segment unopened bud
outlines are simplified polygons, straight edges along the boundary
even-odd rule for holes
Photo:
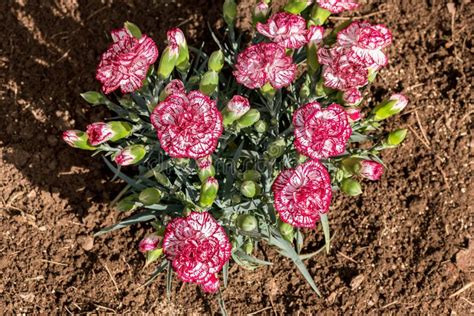
[[[144,145],[132,145],[123,149],[115,156],[114,160],[117,164],[121,166],[125,166],[135,164],[141,161],[145,156],[147,152]]]
[[[88,140],[88,136],[86,133],[79,130],[66,130],[68,131],[64,131],[62,135],[62,139],[70,146],[76,148],[87,150],[96,150],[96,147],[89,145]]]
[[[170,44],[165,49],[160,59],[160,60],[157,73],[162,80],[166,79],[170,76],[174,69],[178,60],[179,54],[179,47],[178,45]]]
[[[361,169],[360,163],[362,159],[355,157],[348,157],[350,158],[343,159],[341,162],[342,167],[344,171],[348,174],[352,175],[353,174],[359,174],[360,167]],[[344,176],[344,174],[341,175]]]
[[[386,145],[393,147],[397,146],[403,142],[406,137],[408,129],[399,129],[397,130],[389,133],[389,134],[386,141]]]
[[[260,120],[255,123],[254,127],[257,132],[261,134],[266,132],[268,130],[269,124],[265,121],[260,119]]]
[[[237,221],[237,226],[242,230],[247,232],[252,231],[256,229],[258,225],[257,219],[253,215],[247,214],[242,214],[238,216]]]
[[[360,167],[359,174],[364,177],[371,180],[379,180],[382,175],[384,171],[384,169],[383,165],[377,162],[369,160],[362,160],[360,163]]]
[[[159,241],[159,237],[156,235],[149,235],[141,240],[138,247],[139,251],[143,253],[154,250],[158,247]]]
[[[400,94],[394,94],[387,100],[383,102],[374,109],[374,118],[376,121],[380,121],[390,117],[399,113],[406,107],[408,103],[408,99],[404,95]]]
[[[362,193],[362,189],[360,183],[355,180],[348,178],[347,178],[343,180],[341,184],[341,190],[345,193],[350,196],[356,196]]]
[[[345,106],[355,106],[359,105],[362,101],[363,97],[359,89],[357,88],[352,88],[347,90],[342,93],[342,100]]]
[[[260,112],[256,109],[251,109],[243,115],[239,120],[238,118],[237,125],[238,127],[243,128],[249,127],[256,123],[260,118]]]
[[[278,139],[269,144],[267,151],[268,155],[271,157],[276,159],[277,158],[281,157],[284,153],[286,149],[286,142],[284,138],[278,138]]]
[[[253,251],[254,245],[253,246],[253,241],[251,240],[247,240],[242,247],[243,250],[246,254],[251,255]]]
[[[101,93],[94,91],[87,91],[89,92],[82,93],[80,94],[83,99],[87,102],[93,105],[98,105],[103,103],[105,99],[104,95]]]
[[[180,93],[186,93],[184,85],[182,81],[177,79],[174,79],[169,82],[165,87],[160,94],[159,99],[161,101],[165,100],[168,96],[173,94]]]
[[[132,128],[133,128],[131,124],[127,122],[117,121],[112,121],[107,123],[108,127],[109,127],[113,134],[112,138],[109,140],[113,141],[117,141],[123,138],[125,138],[129,136],[132,132]]]
[[[252,21],[254,25],[255,25],[260,22],[260,23],[264,23],[267,19],[270,12],[270,8],[269,4],[265,1],[259,1],[255,6],[252,13]]]
[[[208,67],[215,72],[219,73],[223,67],[224,65],[224,55],[222,51],[220,50],[219,50],[212,53],[208,61]]]
[[[286,11],[293,14],[299,14],[307,8],[312,2],[312,0],[291,0],[285,5],[284,10]]]
[[[178,52],[179,50],[178,57],[176,63],[176,68],[181,71],[186,71],[189,67],[189,51],[185,37],[183,32],[178,28],[173,28],[167,31],[167,36],[168,42],[172,46],[178,46]]]
[[[233,0],[225,0],[223,6],[223,14],[225,22],[230,26],[234,26],[235,21],[237,13],[237,6],[235,1]]]
[[[226,107],[223,112],[223,123],[226,127],[231,124],[236,120],[240,118],[250,110],[250,105],[249,100],[245,97],[238,95],[234,95],[231,100],[227,103]]]
[[[125,212],[133,210],[137,207],[136,203],[137,199],[137,195],[135,194],[134,194],[124,198],[117,203],[115,207],[117,211],[121,212]]]
[[[210,165],[209,167],[203,168],[198,171],[198,176],[201,182],[203,183],[207,178],[216,176],[215,175],[215,169],[213,165]]]
[[[240,187],[240,191],[242,194],[243,195],[248,198],[252,198],[258,194],[260,193],[260,189],[259,185],[256,182],[248,180],[247,181],[243,181]]]
[[[162,197],[162,195],[161,191],[155,188],[150,187],[145,189],[140,192],[139,197],[139,201],[145,205],[146,206],[150,205],[157,204],[159,203]]]
[[[133,23],[127,21],[127,22],[124,23],[124,26],[131,35],[137,39],[139,39],[142,37],[142,33],[138,26]]]
[[[213,177],[210,177],[206,179],[206,181],[202,184],[201,188],[201,192],[199,200],[199,205],[202,207],[208,207],[212,205],[217,196],[219,185],[217,180]]]
[[[243,180],[246,181],[248,180],[251,181],[259,182],[261,178],[261,174],[258,171],[254,170],[246,170],[243,174]]]
[[[202,77],[199,86],[199,90],[203,93],[207,95],[211,95],[216,89],[218,85],[219,81],[219,78],[218,73],[212,70],[208,70]]]
[[[360,120],[361,118],[361,114],[359,109],[357,108],[349,108],[345,110],[350,121],[355,122]]]
[[[293,241],[294,237],[294,227],[291,225],[282,221],[279,218],[278,223],[278,228],[280,233],[284,239],[291,243]]]

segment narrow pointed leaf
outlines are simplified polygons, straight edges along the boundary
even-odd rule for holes
[[[325,239],[326,252],[329,254],[330,248],[330,239],[331,241],[330,235],[330,231],[328,218],[326,213],[322,214],[320,214],[320,217],[323,230]]]

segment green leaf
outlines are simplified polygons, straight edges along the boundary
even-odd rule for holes
[[[277,230],[273,228],[272,231],[272,239],[269,239],[269,244],[276,246],[282,250],[282,254],[293,260],[296,266],[309,284],[312,288],[320,297],[322,296],[315,283],[301,259],[296,252],[291,244],[282,237]]]
[[[229,265],[229,261],[227,261],[224,265],[222,270],[223,274],[223,278],[224,288],[227,288],[228,282]]]
[[[325,240],[326,253],[327,252],[329,255],[330,247],[330,239],[331,241],[330,235],[330,231],[328,218],[327,213],[322,213],[321,215],[320,213],[320,218],[323,229]]]
[[[142,37],[142,33],[138,26],[128,21],[124,23],[124,27],[129,31],[129,33],[137,39],[139,39]]]
[[[158,248],[147,252],[147,256],[146,260],[145,267],[157,260],[163,255],[163,250],[162,248]]]
[[[237,249],[233,254],[244,260],[257,265],[273,265],[273,263],[256,258],[247,254],[241,250],[239,249]]]
[[[96,233],[94,235],[95,237],[99,236],[108,232],[111,232],[116,230],[122,228],[138,223],[153,220],[157,219],[156,218],[155,211],[147,211],[131,216],[125,220],[122,221],[118,223],[107,227],[100,230]]]
[[[218,301],[218,302],[221,313],[223,316],[227,316],[228,314],[226,310],[225,303],[220,291],[219,290],[218,299],[217,297]]]
[[[147,187],[143,185],[138,183],[138,182],[129,177],[124,174],[113,165],[107,158],[103,156],[103,160],[104,160],[106,164],[113,173],[114,171],[115,176],[117,176],[126,182],[134,188],[140,191],[146,188]]]
[[[83,99],[87,102],[93,105],[98,105],[103,104],[104,100],[104,95],[103,97],[102,93],[94,91],[87,91],[89,92],[82,93],[80,94]]]
[[[166,283],[166,295],[169,300],[171,296],[172,282],[172,274],[173,272],[171,260],[168,264],[167,270]]]
[[[166,269],[168,265],[168,262],[165,258],[161,263],[159,267],[152,273],[150,277],[144,284],[139,287],[140,288],[144,287],[148,285],[154,281],[160,273]]]

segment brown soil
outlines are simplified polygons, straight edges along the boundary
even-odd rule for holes
[[[0,312],[5,313],[40,312],[50,313],[127,312],[177,313],[186,312],[213,314],[220,312],[215,297],[203,295],[195,286],[174,282],[171,301],[166,300],[163,276],[149,287],[140,287],[152,269],[143,270],[143,257],[136,249],[138,241],[150,229],[146,226],[122,230],[93,240],[92,232],[117,220],[120,216],[106,207],[121,185],[108,182],[110,175],[99,159],[89,157],[87,153],[71,149],[58,140],[61,130],[74,127],[83,128],[88,122],[99,120],[107,114],[103,109],[89,107],[79,97],[80,92],[99,88],[93,74],[99,55],[107,46],[106,32],[127,20],[134,21],[155,38],[162,48],[166,29],[184,22],[183,28],[196,44],[209,39],[206,23],[219,24],[221,1],[151,1],[13,0],[0,2],[1,39],[0,64],[2,76],[0,98],[0,221],[1,225],[0,254]],[[381,75],[372,91],[376,101],[394,91],[406,91],[412,102],[398,120],[392,120],[387,128],[408,127],[411,131],[405,144],[383,156],[390,168],[381,181],[365,183],[365,193],[355,200],[339,196],[334,197],[331,223],[335,237],[330,255],[321,254],[306,263],[325,297],[318,299],[288,260],[265,248],[256,253],[259,257],[272,259],[274,266],[250,272],[233,266],[229,287],[222,292],[230,314],[261,313],[350,314],[449,314],[466,315],[474,312],[474,287],[452,295],[473,281],[472,198],[474,191],[470,166],[472,118],[473,7],[469,0],[459,0],[450,5],[445,1],[390,1],[372,1],[355,14],[361,16],[368,14],[373,21],[384,22],[393,30],[395,41],[391,51],[391,64]],[[322,246],[322,237],[309,232],[305,241],[307,253]],[[242,1],[242,8],[249,8],[252,1]]]

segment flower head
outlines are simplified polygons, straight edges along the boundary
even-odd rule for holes
[[[360,162],[360,167],[359,174],[368,179],[373,180],[379,180],[382,175],[384,171],[384,169],[383,165],[377,162],[369,160],[363,160],[361,161]]]
[[[324,83],[327,87],[340,90],[347,90],[356,87],[360,87],[366,85],[368,82],[368,70],[366,65],[365,65],[352,54],[351,51],[342,47],[335,47],[330,49],[326,48],[322,48],[318,50],[318,57],[319,61],[323,66],[323,73]]]
[[[138,163],[139,162],[144,158],[146,154],[146,150],[144,146],[139,144],[137,145],[132,145],[127,147],[123,149],[114,157],[114,161],[120,166],[126,166]]]
[[[290,48],[295,49],[304,46],[307,42],[307,35],[306,22],[304,18],[298,15],[285,12],[281,12],[271,16],[265,24],[259,22],[256,26],[258,32],[269,38],[274,42],[286,48]]]
[[[337,38],[337,43],[341,46],[350,49],[361,62],[368,67],[373,68],[377,70],[387,64],[388,60],[385,54],[382,50],[391,44],[392,38],[391,32],[383,25],[373,25],[367,22],[352,22],[349,26],[338,33]]]
[[[320,214],[327,213],[332,196],[330,176],[324,166],[317,160],[311,160],[292,169],[285,170],[280,173],[273,184],[272,189],[274,196],[274,202],[275,208],[279,214],[281,220],[296,227],[305,227],[310,228],[314,227],[320,218]]]
[[[129,93],[138,90],[142,85],[143,80],[145,79],[148,68],[155,62],[158,56],[158,48],[151,38],[145,35],[138,39],[134,38],[125,28],[112,31],[112,36],[113,42],[106,52],[102,54],[100,62],[97,68],[96,78],[102,83],[102,89],[105,93],[109,93],[120,87],[122,93]]]
[[[174,46],[185,46],[187,45],[186,40],[184,34],[181,29],[177,28],[171,28],[173,29],[169,29],[167,33],[167,37],[168,43],[173,45]]]
[[[356,0],[316,0],[320,7],[324,8],[332,13],[340,13],[344,11],[357,9],[359,5]]]
[[[114,137],[114,133],[112,129],[109,124],[102,122],[97,122],[89,125],[87,127],[86,134],[87,132],[89,142],[92,146],[96,146],[110,140]]]
[[[151,235],[142,239],[139,243],[139,244],[138,248],[140,252],[147,252],[156,249],[158,245],[159,241],[159,239],[157,235]]]
[[[180,93],[176,93],[169,96],[164,101],[159,103],[151,115],[151,121],[157,132],[161,147],[172,157],[177,158],[191,158],[196,159],[204,157],[210,154],[216,149],[218,142],[223,130],[222,117],[214,101],[199,91],[192,91],[188,94]]]
[[[320,104],[316,102],[312,102],[305,105],[295,111],[293,118],[293,123],[295,127],[295,139],[294,143],[298,152],[314,159],[326,158],[338,155],[344,152],[348,140],[351,135],[352,131],[347,115],[343,107],[337,104],[332,104],[326,108],[321,108]]]
[[[361,118],[361,114],[359,109],[357,108],[347,108],[346,111],[349,121],[355,122],[360,120]]]
[[[239,83],[251,89],[261,88],[268,82],[277,89],[290,85],[294,79],[296,74],[296,66],[293,62],[291,57],[286,55],[285,48],[274,43],[260,43],[249,47],[239,54],[237,58],[236,69],[233,73]]]
[[[408,103],[408,99],[405,95],[401,94],[393,94],[389,99],[389,101],[396,101],[394,105],[392,106],[391,110],[398,113],[400,112],[406,107]]]
[[[191,282],[200,285],[203,290],[211,293],[216,292],[219,287],[219,281],[216,276],[216,273],[220,272],[224,265],[229,260],[231,253],[231,245],[223,229],[209,213],[202,213],[192,212],[187,218],[177,218],[173,220],[167,225],[163,242],[163,251],[167,258],[172,262],[172,266],[180,279],[185,282]]]

